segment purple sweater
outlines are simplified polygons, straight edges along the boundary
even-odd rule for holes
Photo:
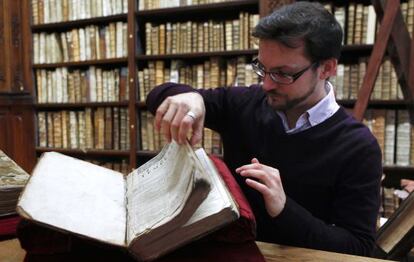
[[[304,131],[293,134],[286,134],[281,119],[267,103],[265,94],[257,84],[249,87],[239,87],[195,90],[203,96],[206,108],[206,126],[220,133],[224,148],[224,160],[236,178],[251,205],[257,220],[257,240],[289,245],[360,255],[370,255],[374,245],[376,220],[379,209],[380,197],[379,192],[382,170],[380,149],[376,140],[367,127],[355,120],[342,108],[322,123]],[[278,169],[287,198],[286,204],[280,215],[272,219],[266,211],[261,194],[246,185],[243,178],[233,171],[238,167],[249,163],[254,156],[262,163]],[[147,106],[153,114],[162,101],[168,96],[180,93],[195,91],[190,86],[167,83],[155,88],[147,98]]]

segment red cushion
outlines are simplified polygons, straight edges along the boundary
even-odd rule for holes
[[[2,238],[10,236],[14,236],[16,233],[16,229],[18,224],[20,220],[20,217],[17,215],[10,215],[12,216],[8,216],[1,218],[0,219],[0,238]]]
[[[236,221],[225,227],[221,229],[214,235],[215,239],[228,242],[242,242],[251,240],[255,240],[256,234],[256,223],[254,215],[249,203],[243,193],[240,187],[225,163],[220,158],[211,155],[210,158],[213,162],[228,188],[239,207],[240,214],[240,218]]]

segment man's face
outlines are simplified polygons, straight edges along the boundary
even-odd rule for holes
[[[318,81],[317,72],[313,67],[308,69],[298,78],[291,84],[283,84],[277,83],[271,79],[270,75],[267,73],[263,79],[263,89],[266,93],[268,102],[275,110],[285,111],[300,107],[309,107],[313,101],[313,98]],[[312,63],[304,54],[304,45],[302,45],[298,48],[289,48],[278,42],[273,40],[267,40],[261,39],[259,45],[259,50],[258,61],[265,71],[276,72],[281,75],[293,75],[309,67]]]

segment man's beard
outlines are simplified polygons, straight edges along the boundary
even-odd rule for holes
[[[266,92],[267,96],[267,101],[270,106],[274,109],[280,111],[286,111],[291,109],[295,107],[300,104],[313,94],[316,88],[316,83],[313,84],[313,85],[303,96],[291,99],[288,99],[288,96],[284,94],[280,94],[274,90],[268,91]],[[284,104],[273,104],[272,101],[272,96],[276,96],[283,99],[285,101]]]

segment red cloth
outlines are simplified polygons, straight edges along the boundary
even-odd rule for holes
[[[240,217],[238,220],[223,228],[214,234],[215,238],[226,242],[242,242],[251,240],[255,240],[256,234],[256,223],[254,215],[249,203],[243,193],[240,187],[225,163],[219,158],[215,156],[210,156],[210,158],[213,162],[228,188],[239,207]]]
[[[179,249],[158,260],[159,262],[176,261],[253,261],[264,261],[263,257],[256,245],[254,241],[255,237],[256,222],[252,211],[249,204],[236,181],[223,161],[217,157],[211,156],[212,160],[238,205],[240,213],[240,218],[234,222],[206,237]],[[60,232],[34,224],[24,219],[19,225],[17,234],[22,247],[28,252],[24,261],[116,261],[120,260],[124,261],[133,260],[125,251],[118,248],[101,244],[97,242],[80,238],[67,233]]]
[[[7,216],[0,218],[0,238],[3,238],[13,236],[16,234],[16,230],[17,226],[21,219],[20,218],[18,215],[10,215],[12,216]]]

